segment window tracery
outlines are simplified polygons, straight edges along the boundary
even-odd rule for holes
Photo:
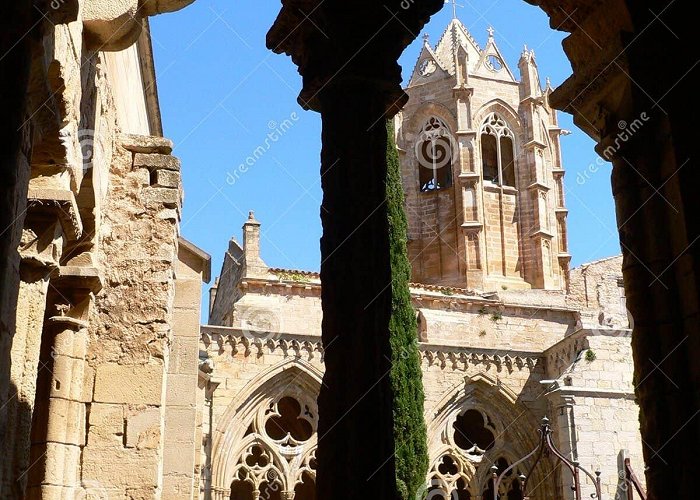
[[[231,500],[283,499],[289,498],[289,492],[294,492],[294,500],[316,500],[315,489],[317,430],[316,402],[312,398],[300,394],[281,396],[260,407],[253,417],[242,440],[231,483]]]
[[[482,498],[484,500],[494,500],[493,481],[491,475],[491,466],[496,465],[500,471],[507,469],[511,463],[505,456],[505,443],[499,442],[497,427],[487,414],[474,408],[468,408],[448,419],[441,435],[443,444],[429,472],[427,486],[427,498],[445,500],[458,500]],[[498,500],[522,500],[521,486],[519,479],[520,471],[515,469],[508,472],[507,477],[499,486]]]
[[[515,187],[514,140],[514,135],[503,118],[496,113],[490,113],[483,123],[480,132],[483,179],[487,181],[500,185]]]
[[[429,192],[444,189],[452,185],[453,138],[444,122],[436,117],[431,117],[423,126],[417,138],[415,149],[419,172],[419,187],[421,192]]]

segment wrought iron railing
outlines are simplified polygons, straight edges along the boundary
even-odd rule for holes
[[[573,479],[572,489],[576,500],[582,500],[580,472],[584,473],[592,482],[595,488],[595,493],[591,494],[591,498],[601,500],[601,485],[600,472],[596,470],[595,475],[591,473],[575,461],[569,459],[557,449],[552,440],[552,431],[548,418],[544,417],[538,430],[540,437],[538,444],[532,451],[508,467],[499,474],[498,467],[494,464],[491,468],[494,485],[493,491],[494,495],[493,500],[499,500],[498,492],[501,481],[519,465],[533,457],[536,457],[529,468],[528,473],[519,475],[523,500],[527,500],[530,498],[527,487],[528,480],[535,468],[547,452],[553,454],[559,462],[569,469]]]
[[[593,500],[602,500],[601,489],[601,474],[599,470],[591,473],[577,462],[569,459],[555,446],[552,437],[552,430],[548,418],[544,417],[538,430],[539,435],[539,441],[536,447],[526,455],[500,472],[496,463],[491,467],[493,486],[493,500],[499,500],[499,487],[504,478],[514,472],[518,466],[534,457],[534,461],[530,464],[527,474],[520,474],[518,478],[522,495],[522,500],[530,500],[531,496],[528,490],[528,480],[536,467],[545,455],[552,454],[558,462],[568,469],[571,474],[573,483],[571,487],[574,494],[575,500],[582,500],[581,483],[581,472],[590,479],[596,492],[589,494]],[[628,500],[634,500],[635,490],[642,500],[646,500],[646,494],[639,480],[632,469],[629,458],[624,457],[624,489]]]
[[[627,500],[634,500],[634,491],[636,491],[639,496],[642,500],[646,500],[646,494],[639,480],[636,476],[631,466],[630,459],[625,456],[624,463],[625,485],[626,486]]]

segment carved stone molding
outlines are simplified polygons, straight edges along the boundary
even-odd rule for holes
[[[85,39],[89,48],[105,51],[118,51],[127,48],[136,41],[142,30],[142,21],[145,17],[181,9],[193,2],[195,0],[85,0],[83,8],[83,19],[85,31]]]

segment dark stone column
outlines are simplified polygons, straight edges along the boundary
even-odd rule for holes
[[[321,241],[321,265],[324,355],[326,370],[319,398],[320,408],[317,487],[319,498],[394,498],[394,451],[392,427],[392,396],[389,376],[391,355],[388,332],[391,299],[388,229],[386,205],[386,130],[382,97],[366,82],[342,82],[328,86],[319,97],[323,111],[322,155],[321,178],[324,195],[321,211],[323,234]]]
[[[639,403],[649,499],[692,498],[697,496],[697,471],[700,466],[697,446],[700,441],[700,197],[700,179],[697,126],[698,106],[696,96],[700,75],[697,50],[688,50],[687,44],[695,35],[683,17],[688,15],[681,6],[660,2],[628,2],[635,31],[626,37],[630,84],[629,111],[624,116],[649,118],[615,158],[612,181],[624,261],[623,268],[628,306],[634,318],[633,346],[636,388]],[[610,117],[606,144],[610,144],[620,121]]]
[[[317,480],[318,498],[355,499],[379,498],[385,500],[397,498],[395,476],[389,333],[390,304],[391,296],[388,227],[386,208],[386,121],[405,103],[406,96],[401,89],[400,68],[396,62],[403,48],[415,38],[423,25],[443,4],[443,0],[399,1],[284,0],[282,11],[268,34],[267,46],[275,52],[287,52],[298,66],[304,80],[299,102],[303,107],[321,112],[323,122],[322,183],[324,194],[321,214],[324,232],[321,242],[321,266],[325,376],[319,399],[319,436]]]
[[[598,153],[613,163],[612,184],[623,256],[623,271],[628,308],[634,317],[633,350],[635,369],[635,388],[640,409],[640,419],[649,499],[692,498],[697,497],[697,473],[700,463],[697,447],[700,439],[700,216],[697,118],[700,105],[695,97],[700,79],[697,50],[690,48],[697,31],[685,4],[660,0],[593,2],[589,0],[578,0],[564,6],[552,0],[527,0],[541,5],[551,17],[551,25],[573,33],[563,43],[575,73],[551,95],[554,106],[572,113],[577,124],[599,141]]]

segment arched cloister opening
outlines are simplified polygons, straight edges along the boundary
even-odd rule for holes
[[[213,498],[239,500],[278,499],[315,500],[316,455],[318,420],[318,413],[316,399],[319,388],[318,374],[304,365],[287,362],[260,375],[243,390],[240,397],[231,402],[216,428],[212,452],[212,484]]]
[[[428,429],[430,464],[426,485],[431,498],[493,500],[493,465],[503,471],[528,453],[536,445],[536,440],[529,431],[536,428],[536,420],[514,394],[503,386],[498,386],[489,376],[477,375],[448,390],[434,408],[426,410]],[[532,484],[538,484],[530,493],[533,500],[544,500],[556,497],[556,480],[547,459],[533,472]],[[530,472],[526,462],[509,471],[499,486],[498,496],[499,500],[523,500],[519,476]]]

